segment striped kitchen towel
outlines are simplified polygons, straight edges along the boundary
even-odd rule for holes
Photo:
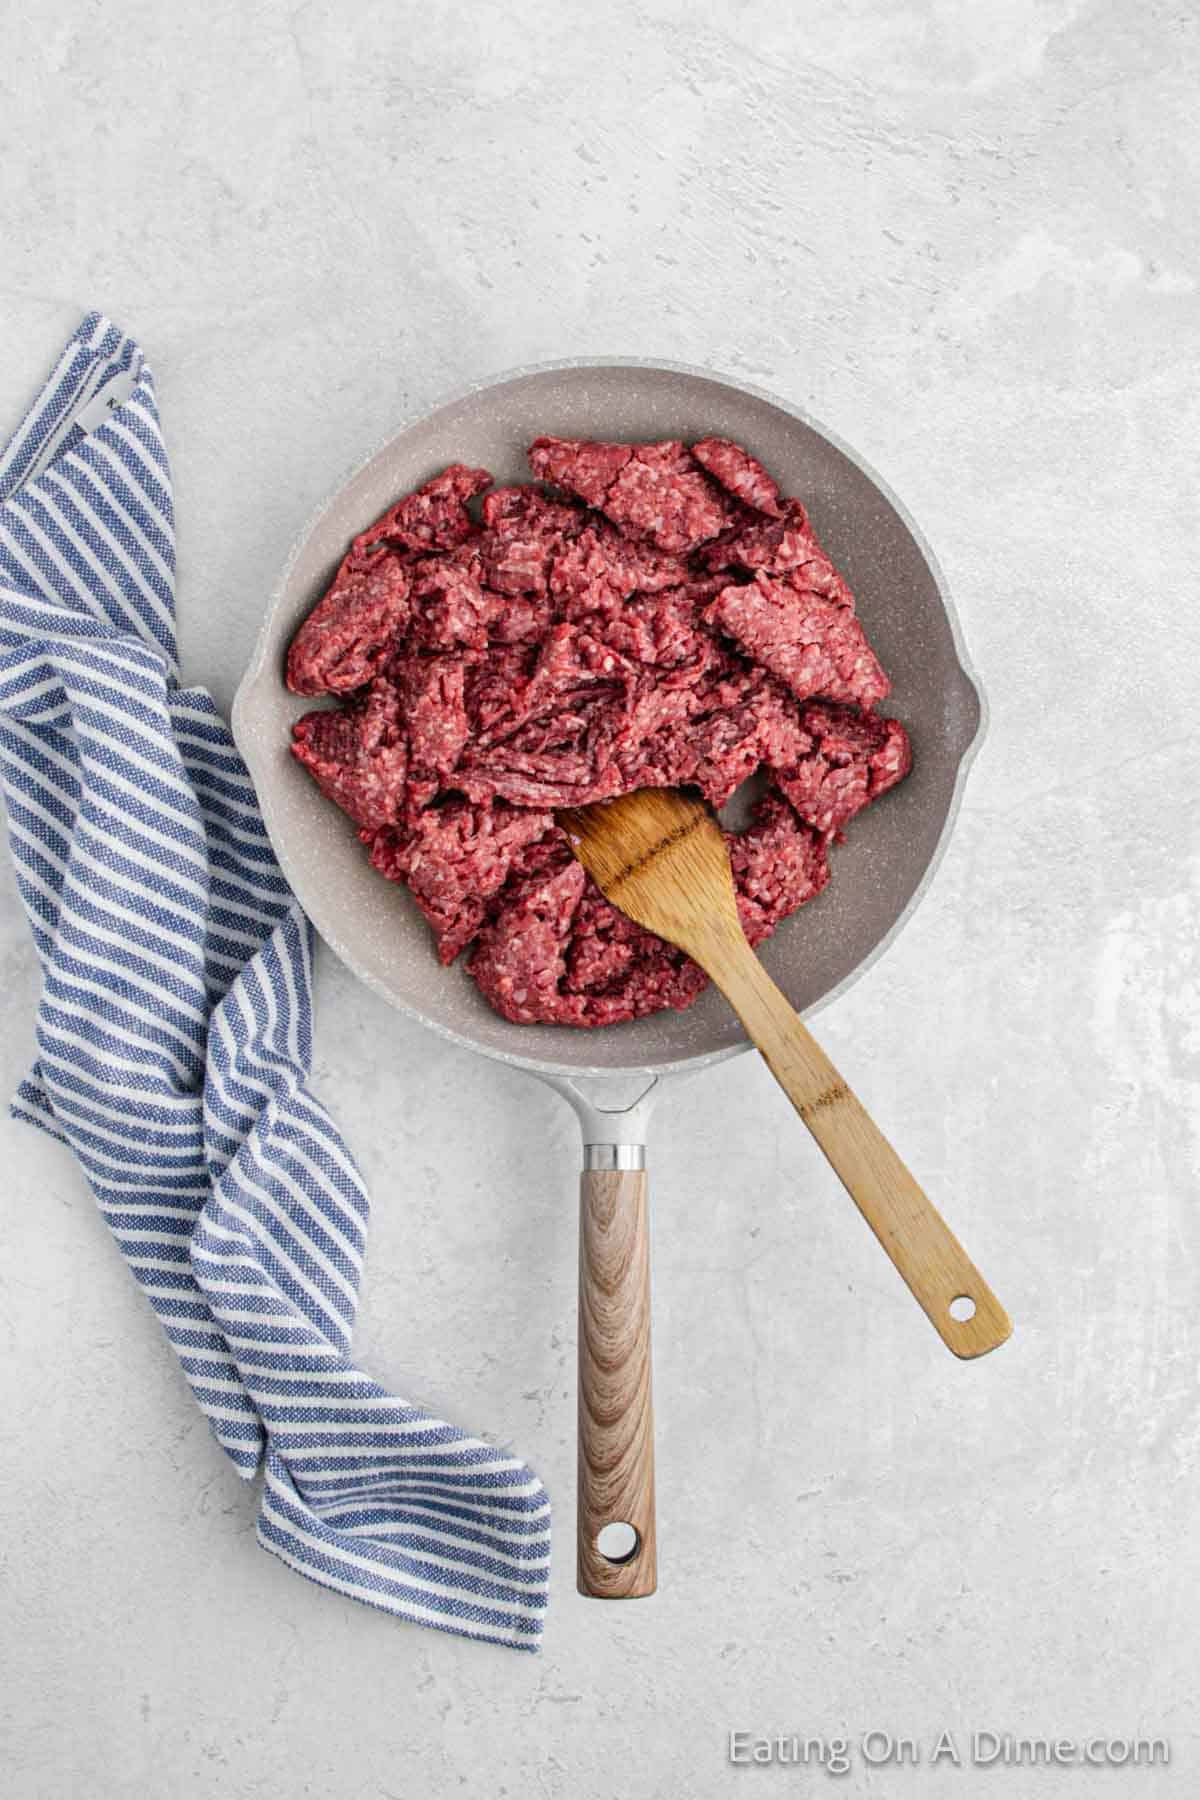
[[[262,1545],[312,1580],[418,1623],[527,1650],[538,1647],[547,1596],[550,1504],[527,1465],[389,1393],[357,1368],[350,1349],[369,1208],[362,1181],[336,1128],[307,1087],[312,1035],[310,929],[273,858],[246,770],[208,694],[177,685],[172,484],[149,370],[136,343],[95,313],[84,320],[0,461],[0,758],[13,860],[43,973],[35,1064],[12,1109],[73,1149],[117,1244],[159,1318],[218,1442],[243,1478],[265,1471],[257,1534]]]

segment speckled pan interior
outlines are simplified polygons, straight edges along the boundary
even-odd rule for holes
[[[899,788],[849,826],[847,842],[832,851],[833,879],[821,895],[786,922],[760,954],[797,1009],[810,1010],[848,985],[912,912],[949,831],[969,753],[981,732],[982,708],[950,602],[933,558],[898,502],[853,453],[816,424],[768,395],[693,369],[629,360],[520,369],[455,397],[390,440],[353,474],[304,530],[268,607],[254,658],[234,701],[234,732],[257,788],[271,840],[292,887],[325,940],[356,973],[396,1006],[473,1049],[533,1068],[579,1074],[662,1070],[716,1059],[746,1047],[740,1026],[719,994],[710,990],[693,1008],[598,1030],[512,1025],[490,1010],[463,969],[439,966],[429,931],[406,890],[386,882],[370,867],[349,821],[324,797],[288,752],[290,725],[314,703],[289,694],[282,679],[286,649],[294,631],[326,586],[350,539],[395,499],[452,460],[488,467],[500,482],[529,479],[524,448],[539,433],[627,440],[728,435],[752,449],[788,493],[802,497],[823,543],[854,589],[865,626],[895,687],[886,708],[905,720],[914,744],[914,771]]]

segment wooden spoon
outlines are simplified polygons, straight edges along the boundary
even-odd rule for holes
[[[719,826],[707,806],[671,789],[644,789],[624,797],[557,814],[575,855],[611,902],[639,924],[682,949],[704,969],[729,1000],[771,1070],[945,1344],[961,1359],[976,1358],[1004,1343],[1013,1329],[1006,1313],[949,1228],[756,957],[741,928],[727,848]],[[648,1369],[627,1371],[626,1389],[649,1391]],[[643,1344],[648,1364],[649,1336],[647,1328],[628,1335],[631,1353]],[[643,1296],[636,1315],[648,1319],[648,1298]]]

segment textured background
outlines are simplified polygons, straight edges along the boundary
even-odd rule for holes
[[[926,904],[890,955],[820,1023],[829,1046],[955,1223],[1018,1321],[1011,1345],[973,1368],[943,1353],[760,1067],[749,1057],[682,1086],[660,1118],[653,1151],[662,1592],[626,1609],[577,1601],[571,1561],[575,1122],[540,1086],[423,1035],[321,960],[317,1079],[371,1178],[377,1206],[359,1340],[379,1377],[528,1454],[559,1500],[555,1590],[544,1655],[526,1658],[404,1627],[306,1585],[253,1546],[253,1500],[219,1456],[65,1152],[19,1126],[0,1124],[0,1659],[6,1789],[12,1795],[371,1795],[705,1796],[798,1783],[790,1772],[729,1770],[724,1731],[1168,1733],[1172,1768],[1104,1776],[1105,1794],[1193,1794],[1197,1778],[1197,1070],[1196,497],[1197,385],[1197,10],[1185,0],[738,3],[211,5],[7,3],[0,85],[0,419],[14,419],[85,305],[102,305],[149,349],[175,466],[185,670],[228,704],[273,578],[298,524],[362,451],[441,391],[522,361],[594,352],[674,356],[772,386],[853,441],[902,493],[942,558],[994,716],[951,847]],[[5,1091],[30,1056],[35,963],[6,868],[0,889]],[[946,1771],[946,1793],[1093,1791],[1086,1775]],[[930,1777],[857,1769],[843,1793],[916,1796]]]

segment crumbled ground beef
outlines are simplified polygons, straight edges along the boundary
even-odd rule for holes
[[[732,440],[710,437],[694,443],[691,452],[694,458],[730,493],[757,513],[779,518],[784,514],[778,487],[757,460]]]
[[[379,873],[407,885],[432,927],[443,963],[473,944],[467,967],[488,1001],[512,1021],[598,1026],[693,1003],[706,981],[691,960],[614,910],[574,860],[553,811],[648,786],[696,785],[718,806],[760,768],[769,782],[746,831],[727,834],[744,929],[755,944],[828,882],[829,848],[850,818],[907,774],[912,757],[903,725],[874,711],[889,685],[854,611],[853,595],[818,543],[805,512],[743,447],[724,439],[633,445],[539,437],[529,451],[537,485],[494,488],[486,471],[453,465],[401,500],[359,537],[290,648],[286,679],[296,693],[337,695],[340,708],[309,713],[294,726],[293,752],[355,824]],[[478,523],[467,504],[483,493]]]
[[[887,695],[890,685],[855,614],[844,606],[759,569],[751,583],[724,587],[706,610],[706,618],[720,631],[734,640],[749,657],[776,675],[799,701],[820,695],[869,707]]]
[[[410,570],[400,557],[385,557],[362,569],[344,564],[332,587],[308,618],[291,645],[288,660],[288,685],[300,694],[349,693],[365,686],[390,658],[393,644],[403,638],[410,615],[409,595],[411,583]]]

